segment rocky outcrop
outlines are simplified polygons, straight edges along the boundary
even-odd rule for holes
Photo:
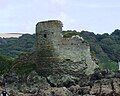
[[[94,75],[95,74],[99,74],[99,72],[97,73],[95,73],[92,75],[86,76],[88,75],[82,75],[78,77],[74,77],[69,75],[65,75],[53,76],[52,75],[48,77],[44,77],[40,76],[34,71],[30,73],[26,78],[27,81],[25,83],[24,80],[19,81],[21,77],[19,77],[17,76],[18,79],[14,80],[18,82],[14,83],[16,82],[13,82],[14,78],[15,78],[15,74],[8,74],[6,78],[6,85],[5,87],[8,94],[12,94],[9,96],[120,96],[120,78],[116,77],[115,75],[113,76],[109,76],[109,78],[108,79],[108,75],[113,75],[111,74],[106,74],[105,78],[102,73],[101,76],[100,78],[92,78],[98,75]],[[0,89],[0,93],[3,89],[4,91],[4,85],[3,87],[1,82]],[[102,71],[100,73],[104,72]],[[116,74],[118,74],[117,72]],[[10,81],[11,79],[12,81]]]

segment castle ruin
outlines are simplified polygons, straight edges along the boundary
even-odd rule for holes
[[[63,38],[62,33],[62,29],[63,25],[61,21],[57,20],[48,20],[50,21],[45,21],[37,23],[36,28],[36,41],[37,59],[37,65],[39,72],[40,73],[44,73],[48,74],[53,73],[59,71],[59,72],[68,73],[72,73],[70,72],[77,73],[77,72],[79,73],[83,71],[87,74],[93,73],[94,69],[98,67],[92,59],[91,57],[90,50],[90,46],[86,43],[85,43],[83,39],[77,35],[78,36],[73,36],[70,38]]]

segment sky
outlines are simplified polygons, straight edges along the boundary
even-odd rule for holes
[[[84,30],[93,32],[97,34],[107,33],[111,33],[112,32],[116,29],[120,29],[120,0],[0,0],[0,33],[14,32],[23,33],[35,33],[35,26],[37,22],[48,20],[61,20],[63,23],[63,30],[75,30],[80,31]]]

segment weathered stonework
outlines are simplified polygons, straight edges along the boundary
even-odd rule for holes
[[[83,37],[75,36],[71,37],[73,38],[63,38],[62,33],[61,35],[62,30],[62,26],[63,26],[61,21],[55,20],[49,20],[51,21],[47,21],[39,22],[36,26],[36,41],[37,59],[37,64],[39,72],[39,73],[50,74],[58,71],[59,72],[68,73],[72,72],[76,72],[80,73],[81,72],[86,72],[84,73],[89,74],[93,73],[95,68],[98,67],[95,63],[91,58],[90,51],[90,46],[86,43],[84,41],[82,38]]]

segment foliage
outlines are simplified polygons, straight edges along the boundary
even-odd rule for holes
[[[0,56],[0,75],[3,74],[7,73],[11,68],[12,67],[13,59],[6,56]]]
[[[64,38],[69,38],[73,36],[74,35],[80,35],[80,32],[78,32],[74,30],[75,31],[68,30],[67,32],[65,31],[62,32]]]
[[[23,63],[18,65],[18,66],[14,68],[15,72],[19,75],[27,75],[34,70],[36,70],[36,65],[30,62],[25,63],[23,65]]]
[[[33,34],[34,35],[27,34],[22,35],[21,37],[17,38],[4,38],[3,40],[7,42],[4,44],[0,44],[0,54],[5,55],[12,57],[14,57],[14,58],[19,56],[17,55],[19,55],[24,52],[30,52],[34,49],[35,35]]]

